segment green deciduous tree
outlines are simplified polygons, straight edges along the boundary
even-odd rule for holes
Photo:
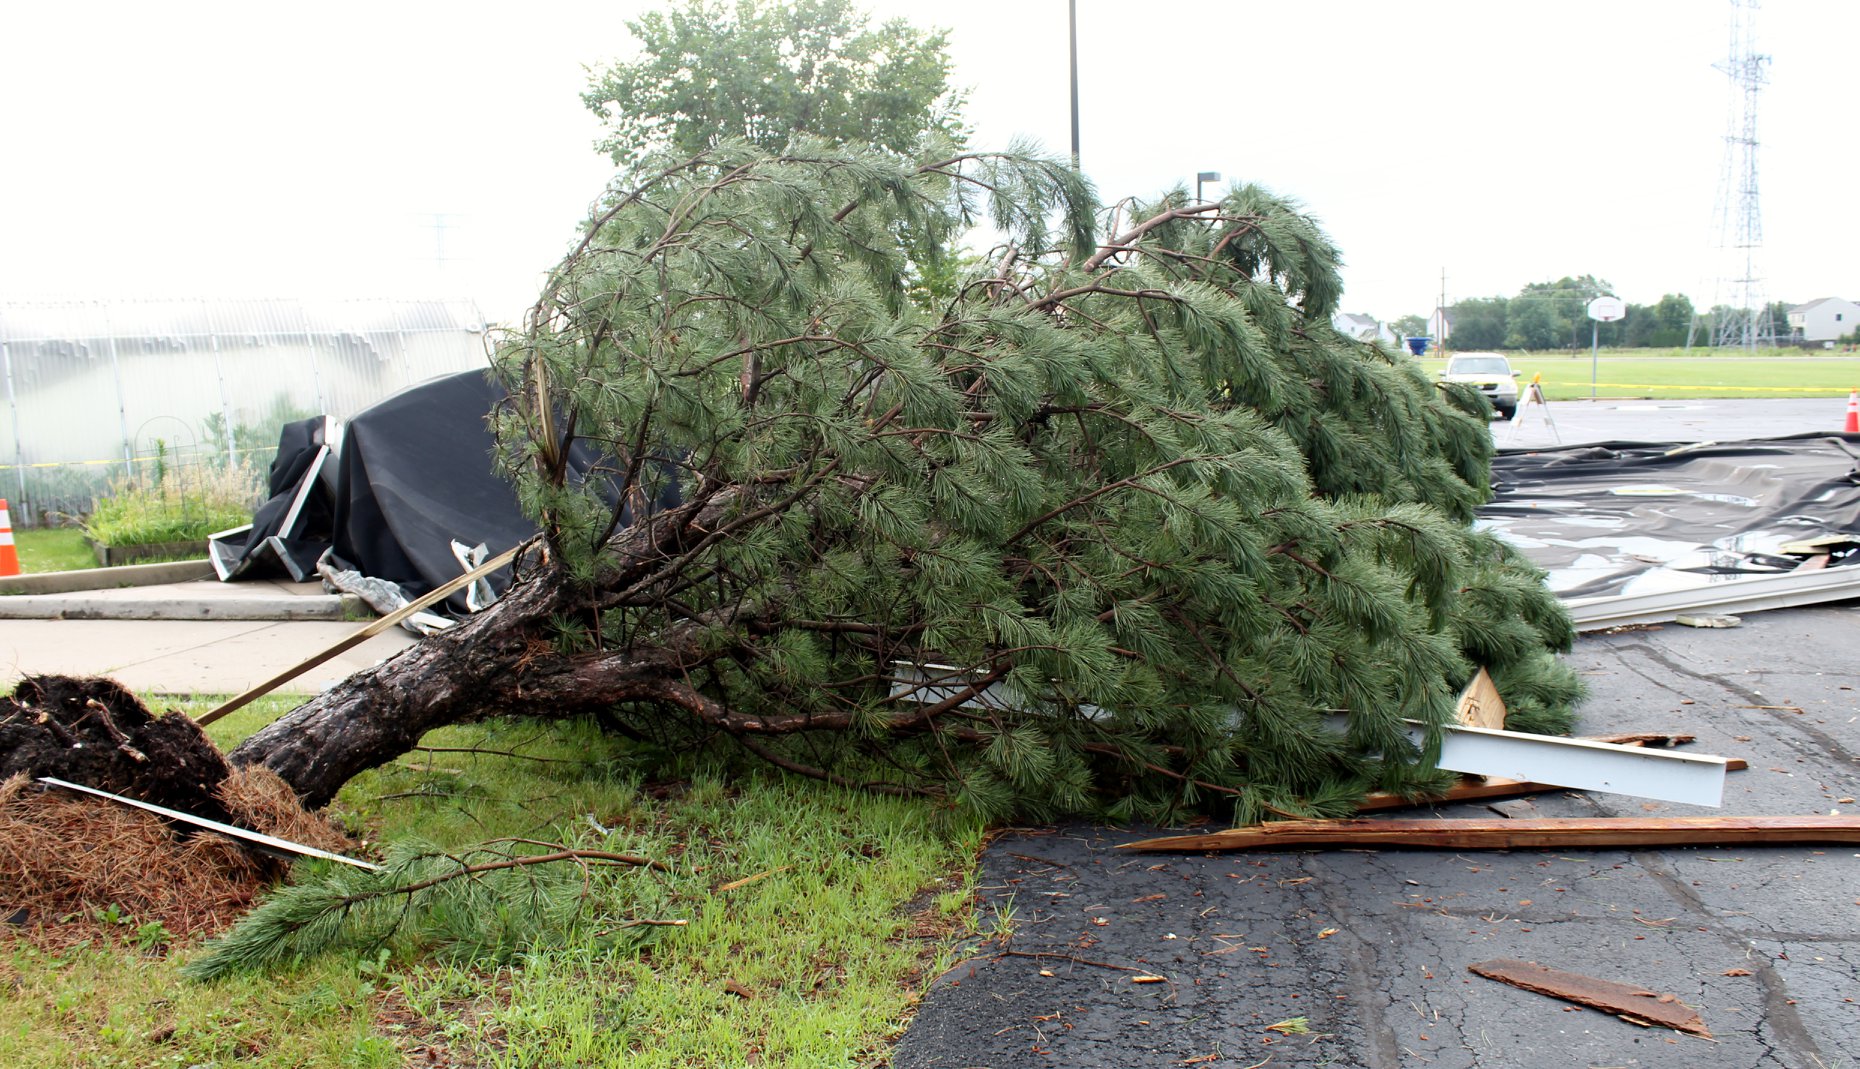
[[[991,816],[1095,811],[1141,817],[1212,804],[1245,821],[1270,811],[1339,814],[1371,785],[1410,789],[1442,779],[1404,735],[1404,718],[1439,725],[1477,665],[1491,667],[1518,726],[1557,729],[1576,695],[1575,677],[1550,654],[1572,638],[1569,621],[1532,566],[1470,521],[1487,492],[1491,443],[1478,399],[1438,391],[1408,358],[1339,336],[1329,325],[1340,292],[1337,251],[1297,207],[1249,185],[1202,205],[1178,190],[1123,217],[1142,221],[1099,241],[1091,192],[1067,165],[1018,151],[905,163],[896,154],[797,141],[777,156],[729,141],[688,162],[653,162],[633,190],[611,195],[495,364],[512,398],[495,420],[504,463],[545,535],[510,592],[487,611],[324,694],[242,744],[231,759],[268,764],[315,802],[439,724],[490,715],[601,715],[646,745],[719,747],[799,773],[883,790],[931,794]],[[945,240],[982,217],[1009,237],[986,269],[932,308],[910,301],[907,233]],[[574,479],[565,460],[578,442],[612,457],[601,478]]]
[[[1505,297],[1462,300],[1452,308],[1452,347],[1460,351],[1497,349],[1507,344],[1508,334],[1507,314],[1509,302]]]
[[[1607,282],[1586,274],[1579,277],[1565,277],[1553,282],[1525,285],[1509,306],[1507,346],[1529,349],[1572,348],[1587,347],[1591,340],[1590,322],[1586,315],[1588,301],[1614,291]],[[1602,339],[1604,344],[1613,344],[1613,330],[1619,324],[1604,324],[1610,335]]]
[[[875,26],[847,0],[737,0],[686,0],[665,12],[651,12],[627,25],[640,43],[641,57],[594,72],[583,100],[608,126],[601,148],[625,166],[656,150],[687,157],[733,137],[776,152],[797,135],[875,146],[899,154],[912,153],[928,135],[959,143],[961,94],[950,86],[946,33],[919,30],[900,19]]]

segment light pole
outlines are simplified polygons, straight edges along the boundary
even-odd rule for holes
[[[1076,0],[1068,0],[1068,13],[1070,62],[1071,147],[1071,160],[1075,172],[1080,168],[1080,132],[1079,107],[1077,27]]]
[[[1196,177],[1196,203],[1203,203],[1202,189],[1204,183],[1221,181],[1222,177],[1219,172],[1205,171],[1198,173]]]

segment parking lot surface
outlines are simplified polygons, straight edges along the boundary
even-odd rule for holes
[[[895,1069],[1042,1066],[1462,1066],[1851,1067],[1860,1048],[1860,847],[1818,846],[1465,852],[1348,850],[1186,855],[1129,854],[1113,848],[1155,832],[1076,825],[1009,833],[983,855],[983,914],[995,918],[997,937],[936,983],[894,1058]],[[1749,770],[1731,773],[1721,811],[1649,802],[1628,796],[1558,792],[1534,798],[1531,816],[1853,813],[1860,790],[1860,702],[1852,652],[1860,641],[1860,610],[1844,605],[1753,614],[1736,630],[1671,627],[1583,637],[1572,656],[1592,688],[1579,725],[1582,732],[1655,731],[1696,734],[1695,752],[1746,757]],[[1702,1014],[1713,1039],[1651,1029],[1472,975],[1470,963],[1512,957],[1673,995]],[[1483,804],[1468,803],[1404,815],[1493,816]]]

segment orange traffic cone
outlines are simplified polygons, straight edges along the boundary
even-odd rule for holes
[[[1846,415],[1844,433],[1851,434],[1860,434],[1860,388],[1850,392]],[[4,502],[0,500],[0,507],[4,507]]]
[[[6,499],[0,497],[0,576],[10,576],[22,574],[18,557]]]

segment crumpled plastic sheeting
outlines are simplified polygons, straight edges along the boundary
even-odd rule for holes
[[[1820,434],[1788,438],[1677,445],[1620,442],[1500,454],[1493,463],[1495,499],[1479,511],[1479,523],[1514,544],[1549,573],[1550,588],[1564,598],[1655,592],[1705,586],[1731,577],[1787,572],[1802,562],[1781,552],[1782,544],[1832,535],[1860,535],[1860,437]],[[1860,551],[1836,553],[1829,566],[1860,565]]]

